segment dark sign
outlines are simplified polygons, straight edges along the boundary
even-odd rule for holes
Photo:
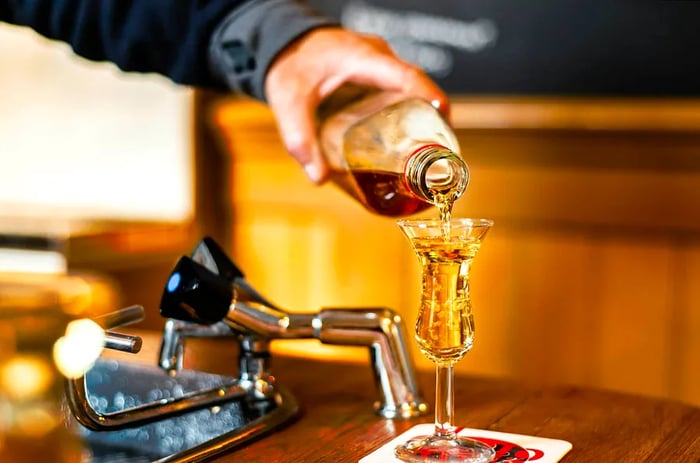
[[[647,0],[313,0],[312,4],[350,28],[384,37],[402,57],[421,66],[450,93],[475,94],[514,94],[692,96],[700,96],[700,0],[675,1]]]

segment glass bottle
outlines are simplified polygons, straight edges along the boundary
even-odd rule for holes
[[[320,134],[321,146],[331,169],[330,180],[369,210],[380,215],[398,217],[410,215],[424,210],[432,205],[450,204],[463,195],[468,183],[469,172],[466,164],[460,156],[458,142],[449,124],[438,110],[429,103],[419,98],[411,98],[395,92],[365,92],[358,98],[336,98],[320,108]]]

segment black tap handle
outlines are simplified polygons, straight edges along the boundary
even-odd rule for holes
[[[183,256],[178,262],[167,281],[160,303],[160,312],[163,317],[203,324],[212,324],[222,320],[228,312],[233,298],[233,289],[231,283],[225,278],[212,272],[204,266],[187,257]]]
[[[223,277],[231,283],[237,278],[243,278],[244,274],[231,260],[215,240],[210,237],[204,237],[195,248],[191,256],[192,260],[202,265],[212,272]]]

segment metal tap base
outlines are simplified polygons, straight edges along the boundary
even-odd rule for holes
[[[225,401],[204,407],[186,410],[182,413],[150,422],[120,429],[95,431],[81,425],[73,417],[69,419],[84,443],[91,463],[131,463],[200,462],[234,449],[292,422],[299,415],[299,406],[293,397],[282,388],[277,388],[270,399],[260,400],[237,399]],[[189,370],[179,371],[176,376],[171,376],[158,367],[101,359],[85,376],[85,385],[89,403],[98,412],[103,414],[120,413],[142,405],[185,396],[202,390],[213,389],[237,383],[236,378]]]

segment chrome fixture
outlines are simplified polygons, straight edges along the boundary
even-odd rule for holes
[[[201,461],[227,451],[289,423],[298,415],[299,408],[292,394],[277,385],[270,369],[270,343],[278,339],[316,339],[325,344],[367,346],[377,390],[376,411],[383,418],[410,418],[427,413],[427,404],[422,400],[407,347],[402,319],[394,311],[384,308],[326,308],[317,312],[299,313],[284,310],[269,301],[252,287],[238,268],[211,238],[203,238],[190,257],[183,256],[169,276],[161,299],[160,314],[166,318],[157,366],[101,358],[85,376],[67,382],[66,395],[71,413],[94,454],[93,461],[103,463],[115,461],[111,456],[141,458],[145,461],[170,462]],[[239,346],[238,372],[223,376],[183,368],[186,339],[203,337],[236,339]],[[142,348],[139,337],[114,332],[118,328],[143,319],[143,308],[131,307],[95,320],[106,330],[104,347],[134,353]],[[182,435],[183,430],[199,429],[195,434]],[[201,422],[212,429],[202,430]]]
[[[268,386],[269,373],[267,358],[269,342],[277,339],[319,339],[323,344],[368,346],[379,397],[374,405],[378,414],[386,418],[408,418],[424,414],[427,410],[427,404],[422,400],[405,340],[405,330],[401,317],[392,310],[384,308],[325,308],[318,312],[304,313],[285,311],[266,299],[247,282],[242,273],[213,240],[205,238],[197,247],[191,257],[182,257],[171,274],[166,286],[161,303],[161,314],[169,318],[165,327],[159,365],[167,371],[176,372],[183,364],[184,340],[188,337],[240,337],[243,341],[243,351],[252,355],[241,363],[241,382]],[[264,391],[255,392],[264,396]]]

